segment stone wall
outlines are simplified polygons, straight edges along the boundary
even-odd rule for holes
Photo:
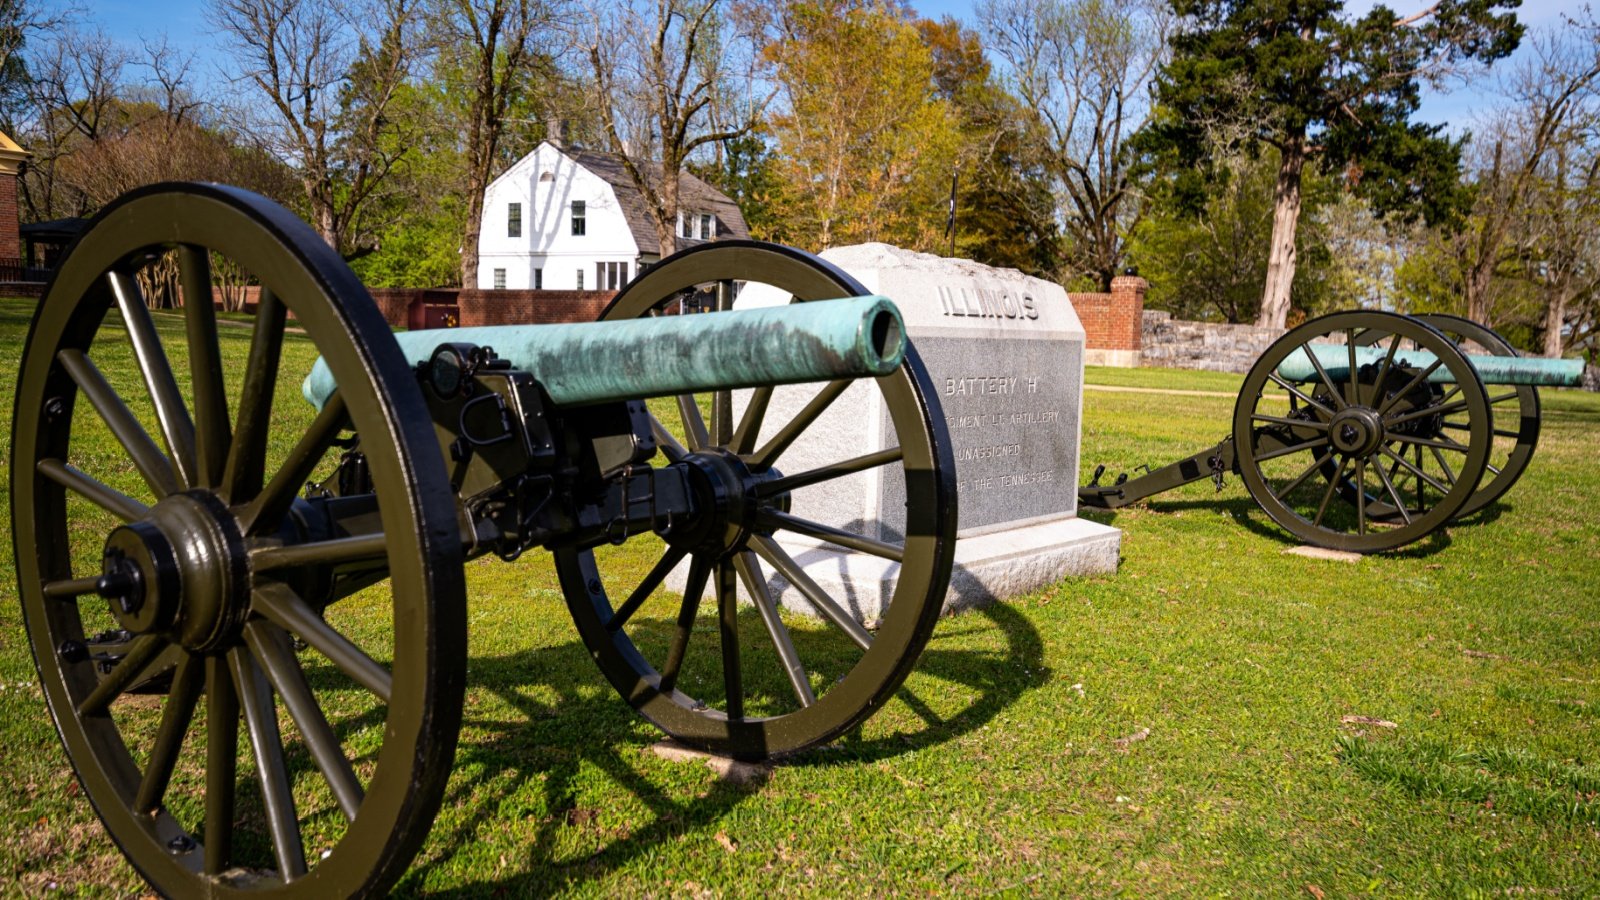
[[[1143,304],[1148,285],[1146,280],[1137,276],[1119,276],[1113,279],[1110,293],[1069,293],[1068,297],[1086,334],[1085,365],[1137,367],[1141,362]]]
[[[1285,330],[1242,325],[1174,320],[1168,312],[1144,311],[1142,319],[1143,339],[1141,357],[1143,366],[1244,373],[1274,340],[1283,334]]]

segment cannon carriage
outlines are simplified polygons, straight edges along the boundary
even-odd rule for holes
[[[548,550],[578,635],[621,698],[670,735],[705,750],[751,760],[792,753],[835,738],[881,708],[913,667],[940,612],[950,575],[956,525],[954,465],[934,391],[892,305],[832,266],[795,250],[750,242],[712,243],[669,258],[627,285],[597,323],[393,335],[351,270],[300,220],[261,197],[217,185],[162,185],[136,191],[103,210],[71,250],[40,304],[22,357],[12,435],[12,520],[22,608],[43,691],[77,778],[116,844],[156,890],[172,896],[277,893],[318,897],[380,894],[406,871],[440,805],[461,723],[467,647],[466,561]],[[897,446],[806,471],[785,471],[782,457],[838,395],[856,385],[882,393]],[[887,608],[868,622],[816,583],[775,537],[785,532],[893,560],[899,571]],[[810,518],[795,491],[868,470],[906,482],[907,524],[903,538]],[[769,576],[784,579],[822,623],[844,670],[815,671],[768,589]],[[797,301],[784,309],[666,316],[684,290],[712,291],[725,311],[738,281],[771,283]],[[211,264],[220,257],[262,285],[253,321],[219,320],[212,303]],[[183,302],[181,331],[152,317],[140,293],[140,272],[175,257]],[[815,398],[790,421],[767,421],[774,385],[818,381]],[[644,567],[618,564],[614,546],[636,546]],[[682,592],[664,589],[673,570],[687,571]],[[751,392],[737,416],[733,390]]]
[[[1575,386],[1582,377],[1582,361],[1520,358],[1502,337],[1482,325],[1454,316],[1357,311],[1336,313],[1308,321],[1274,342],[1245,374],[1228,435],[1215,446],[1135,478],[1124,474],[1102,486],[1103,464],[1078,494],[1083,506],[1114,509],[1208,477],[1221,489],[1226,475],[1237,474],[1256,503],[1275,522],[1307,545],[1361,553],[1389,551],[1416,542],[1498,500],[1516,483],[1531,461],[1541,430],[1537,386]]]

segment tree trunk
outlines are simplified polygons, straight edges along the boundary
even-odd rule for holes
[[[1291,290],[1296,268],[1296,231],[1302,204],[1302,172],[1307,157],[1304,134],[1292,135],[1282,148],[1281,161],[1274,194],[1274,214],[1266,281],[1256,323],[1259,327],[1282,328],[1286,326],[1291,300]]]
[[[659,194],[661,205],[657,218],[656,225],[660,256],[663,260],[677,251],[677,221],[679,210],[679,189],[678,172],[681,167],[681,161],[675,165],[668,162],[664,153],[660,171]]]
[[[1492,327],[1489,308],[1490,290],[1496,267],[1493,254],[1498,253],[1497,247],[1483,248],[1479,258],[1469,267],[1464,285],[1465,295],[1465,317],[1485,327]]]
[[[1565,284],[1549,285],[1543,325],[1544,330],[1542,355],[1549,358],[1561,358],[1564,347],[1562,329],[1568,305],[1568,291]]]

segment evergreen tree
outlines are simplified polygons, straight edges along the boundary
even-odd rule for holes
[[[1240,138],[1252,152],[1264,143],[1276,149],[1279,161],[1274,189],[1272,234],[1258,324],[1282,328],[1288,317],[1296,263],[1296,229],[1302,213],[1302,180],[1308,163],[1318,162],[1373,202],[1377,211],[1437,219],[1452,214],[1465,199],[1458,183],[1459,146],[1441,135],[1439,127],[1414,123],[1423,79],[1440,79],[1467,62],[1490,62],[1514,51],[1523,33],[1512,11],[1521,0],[1441,0],[1418,14],[1401,17],[1382,4],[1356,18],[1345,13],[1343,0],[1170,0],[1183,23],[1172,41],[1173,56],[1157,81],[1157,97],[1172,112],[1152,131],[1152,141],[1173,151],[1184,165],[1202,165],[1208,144],[1198,137],[1218,121],[1250,123]]]

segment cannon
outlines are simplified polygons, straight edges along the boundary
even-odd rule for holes
[[[267,199],[223,185],[169,184],[140,189],[103,209],[67,254],[38,308],[20,362],[12,434],[11,507],[21,606],[43,692],[77,779],[117,846],[158,892],[172,896],[278,893],[311,897],[381,894],[404,873],[438,812],[460,729],[467,667],[467,561],[547,550],[579,638],[622,699],[668,734],[695,747],[748,760],[790,754],[835,738],[879,709],[909,673],[939,616],[952,565],[956,519],[954,466],[935,392],[893,306],[833,266],[796,250],[753,242],[715,242],[667,258],[624,287],[594,324],[393,334],[353,272],[306,224]],[[881,391],[897,445],[818,468],[786,472],[782,459],[834,399],[850,388]],[[893,559],[899,572],[887,609],[869,622],[817,584],[777,538],[782,533]],[[800,489],[866,471],[904,481],[908,507],[903,538],[810,518]],[[219,316],[213,302],[213,268],[224,265],[260,284],[254,318]],[[796,301],[780,310],[729,311],[737,281],[775,284]],[[781,577],[822,622],[796,641],[768,586]],[[774,384],[821,382],[813,400],[788,422],[766,416]],[[181,295],[181,315],[151,314],[139,285],[167,266]],[[722,312],[668,316],[685,291],[710,291]],[[675,569],[685,573],[682,592],[664,589]],[[807,661],[826,642],[827,672]]]
[[[1358,311],[1336,313],[1307,321],[1272,344],[1248,371],[1237,400],[1230,433],[1218,445],[1133,479],[1123,474],[1111,485],[1100,485],[1104,465],[1079,492],[1080,504],[1111,510],[1207,477],[1220,489],[1228,472],[1240,477],[1251,497],[1271,519],[1303,542],[1326,548],[1364,553],[1392,550],[1424,538],[1450,522],[1479,511],[1504,495],[1524,472],[1537,445],[1540,426],[1537,386],[1575,386],[1582,375],[1582,361],[1520,358],[1503,338],[1481,325],[1459,317]]]

